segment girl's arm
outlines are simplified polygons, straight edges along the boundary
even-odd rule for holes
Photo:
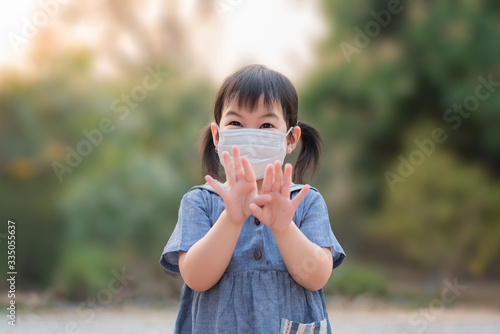
[[[310,187],[306,185],[294,198],[290,200],[290,191],[292,176],[292,167],[289,163],[285,167],[284,177],[279,162],[275,162],[274,166],[267,166],[261,193],[270,195],[271,199],[267,204],[260,206],[250,203],[250,209],[253,214],[272,231],[288,271],[294,280],[305,288],[314,291],[318,290],[324,286],[330,276],[333,266],[333,260],[329,247],[321,247],[312,242],[303,234],[292,220],[296,209],[307,193]]]
[[[187,252],[179,251],[179,268],[182,276],[188,286],[194,290],[201,291],[207,290],[217,283],[224,273],[231,258],[244,222],[250,216],[249,203],[254,203],[259,206],[264,205],[272,199],[270,195],[258,195],[254,173],[246,157],[241,158],[237,147],[233,145],[233,160],[232,162],[227,151],[223,153],[224,167],[227,180],[228,189],[224,188],[210,176],[205,176],[206,180],[224,201],[225,209],[208,233],[191,247]]]
[[[230,261],[240,233],[243,223],[232,221],[225,210],[224,210],[217,221],[207,234],[192,246],[187,252],[183,251],[179,251],[179,266],[180,272],[185,282],[192,290],[203,291],[207,290],[217,283],[222,276]]]
[[[314,291],[321,289],[326,283],[331,275],[333,264],[333,260],[330,248],[326,247],[321,247],[309,240],[299,229],[294,222],[291,221],[287,228],[280,232],[274,231],[273,233],[281,254],[289,273],[296,282],[305,288]]]

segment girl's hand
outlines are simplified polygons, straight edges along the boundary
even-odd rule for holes
[[[263,205],[250,204],[250,211],[256,217],[274,233],[278,233],[284,231],[292,222],[293,216],[298,206],[304,198],[311,186],[305,185],[293,199],[290,199],[290,190],[292,178],[292,164],[286,164],[283,178],[280,161],[274,162],[274,173],[272,164],[267,166],[265,175],[262,186],[262,195],[267,194],[271,196],[271,200]]]
[[[271,195],[258,195],[255,175],[251,166],[246,157],[241,157],[237,146],[232,146],[233,156],[232,162],[228,152],[223,152],[224,168],[229,189],[227,189],[217,182],[209,175],[205,176],[205,179],[220,196],[223,200],[225,205],[225,210],[231,221],[242,225],[251,214],[249,207],[251,202],[258,207],[265,204],[271,200]]]

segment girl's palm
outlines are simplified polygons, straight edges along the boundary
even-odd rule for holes
[[[268,203],[262,206],[254,204],[250,204],[251,213],[255,216],[273,232],[280,232],[286,229],[292,221],[295,212],[298,206],[304,198],[310,188],[308,184],[292,199],[290,199],[290,191],[292,175],[292,167],[289,163],[285,167],[284,177],[281,169],[281,165],[277,160],[274,165],[274,173],[272,165],[267,166],[262,188],[262,193],[270,195],[271,199]]]
[[[251,214],[249,207],[251,202],[261,206],[268,202],[272,197],[268,195],[263,195],[259,196],[257,192],[257,187],[254,173],[252,168],[248,161],[245,157],[240,157],[238,146],[233,146],[233,162],[230,158],[229,153],[223,151],[224,168],[227,180],[228,190],[214,180],[211,176],[207,175],[205,179],[223,199],[226,211],[233,221],[243,223]]]

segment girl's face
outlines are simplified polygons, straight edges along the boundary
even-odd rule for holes
[[[255,110],[249,110],[245,107],[239,108],[237,100],[226,104],[223,109],[219,126],[219,130],[247,128],[256,129],[262,129],[270,131],[279,131],[285,134],[288,130],[283,114],[282,106],[278,103],[273,103],[270,108],[266,107],[263,94],[259,100]],[[286,139],[287,153],[291,153],[300,137],[301,131],[299,127],[295,126]],[[218,141],[218,131],[217,126],[214,122],[211,128],[215,146],[217,147]]]

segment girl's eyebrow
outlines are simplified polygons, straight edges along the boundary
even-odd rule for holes
[[[273,111],[269,111],[269,112],[259,117],[262,118],[272,118],[279,119],[279,118]],[[238,113],[235,111],[230,110],[226,112],[226,117],[231,116],[235,116],[241,118],[243,117]]]
[[[229,110],[231,111],[227,111],[226,116],[233,116],[240,117],[241,119],[241,114],[240,116],[237,112],[233,111]]]
[[[269,112],[261,116],[261,118],[270,118],[268,117],[279,119],[279,118],[273,111],[269,111]]]

